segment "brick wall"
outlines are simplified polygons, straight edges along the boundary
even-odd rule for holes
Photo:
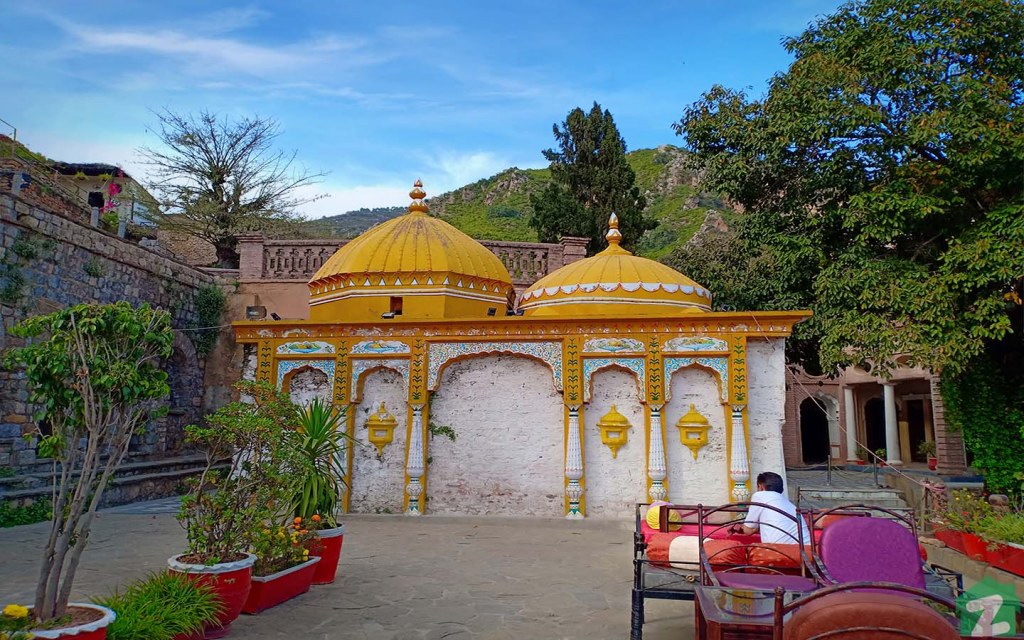
[[[200,286],[220,283],[217,279],[186,264],[157,254],[67,216],[63,209],[56,212],[44,207],[46,203],[21,193],[0,193],[0,292],[6,292],[0,304],[0,349],[20,345],[20,340],[8,334],[8,328],[29,315],[45,313],[77,303],[126,300],[171,310],[175,329],[186,328],[196,320],[195,295]],[[198,359],[187,333],[176,334],[174,355],[168,367],[172,374],[171,415],[157,423],[133,444],[134,456],[170,455],[180,444],[179,428],[200,417],[203,391],[203,362]],[[30,430],[33,407],[28,404],[28,389],[18,373],[0,371],[0,466],[26,470],[36,464],[34,447],[19,436]]]

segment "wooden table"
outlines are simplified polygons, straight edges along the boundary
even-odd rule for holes
[[[742,640],[771,639],[775,596],[774,591],[763,591],[725,587],[700,585],[695,587],[696,640]],[[789,603],[803,594],[795,591],[783,594],[784,603]]]

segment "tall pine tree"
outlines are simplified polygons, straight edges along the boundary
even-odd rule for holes
[[[594,254],[606,246],[605,236],[611,212],[617,213],[624,238],[623,245],[629,248],[637,242],[646,230],[654,228],[657,222],[643,217],[646,202],[635,182],[635,175],[626,159],[626,146],[610,113],[595,102],[588,114],[578,107],[571,111],[564,122],[553,126],[553,132],[559,149],[542,151],[551,164],[552,182],[541,192],[530,197],[535,212],[530,224],[536,229],[541,242],[556,242],[560,236],[590,237],[589,252]]]

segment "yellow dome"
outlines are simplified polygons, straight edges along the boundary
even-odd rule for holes
[[[620,246],[621,237],[616,216],[612,213],[608,235],[609,246],[602,252],[592,257],[569,264],[544,277],[525,291],[520,299],[519,307],[526,316],[576,317],[585,316],[662,316],[684,313],[706,312],[711,310],[711,292],[677,271],[661,263],[634,255]]]
[[[369,230],[343,246],[325,262],[309,282],[311,319],[369,320],[391,313],[409,318],[447,318],[486,315],[493,308],[489,315],[504,315],[508,300],[513,289],[509,273],[497,256],[467,235],[442,220],[428,216],[421,182],[417,181],[409,195],[413,198],[408,214],[397,217]],[[342,309],[337,303],[346,303]]]

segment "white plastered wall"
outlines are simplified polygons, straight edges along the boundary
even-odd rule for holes
[[[355,415],[355,437],[360,444],[354,448],[350,501],[350,511],[365,513],[402,513],[404,496],[408,406],[407,401],[408,391],[402,375],[390,369],[377,369],[365,375],[360,403],[354,407]],[[384,447],[383,456],[378,460],[376,447],[370,444],[367,438],[366,422],[370,415],[378,411],[382,402],[397,421],[393,442]]]
[[[646,492],[645,451],[645,416],[638,389],[637,379],[634,374],[617,368],[600,370],[592,376],[593,391],[591,402],[584,406],[584,449],[587,517],[611,517],[628,516],[634,513],[636,503],[644,501]],[[617,411],[627,418],[632,426],[628,433],[628,443],[618,449],[617,457],[613,458],[611,450],[602,443],[597,423],[610,409],[614,403]]]
[[[758,474],[765,471],[774,471],[786,479],[782,435],[782,428],[785,418],[785,341],[781,338],[766,340],[748,340],[747,349],[748,396],[748,421],[751,489],[756,491],[755,482]]]
[[[670,501],[674,503],[716,505],[729,502],[728,467],[725,410],[721,403],[717,378],[710,371],[697,367],[687,367],[670,376],[671,397],[663,412],[665,424],[665,444]],[[708,433],[708,444],[699,450],[697,460],[693,459],[692,451],[681,443],[677,423],[680,417],[689,411],[691,403],[709,421],[711,428]]]
[[[491,355],[455,362],[444,369],[438,389],[431,402],[430,423],[454,429],[456,436],[454,443],[443,435],[427,436],[427,513],[485,515],[560,516],[564,515],[564,413],[562,395],[553,388],[551,369],[532,359],[507,355]]]
[[[325,401],[329,401],[333,393],[330,382],[325,372],[312,368],[301,368],[291,374],[288,387],[290,400],[295,404],[301,406],[308,405],[315,397]]]

